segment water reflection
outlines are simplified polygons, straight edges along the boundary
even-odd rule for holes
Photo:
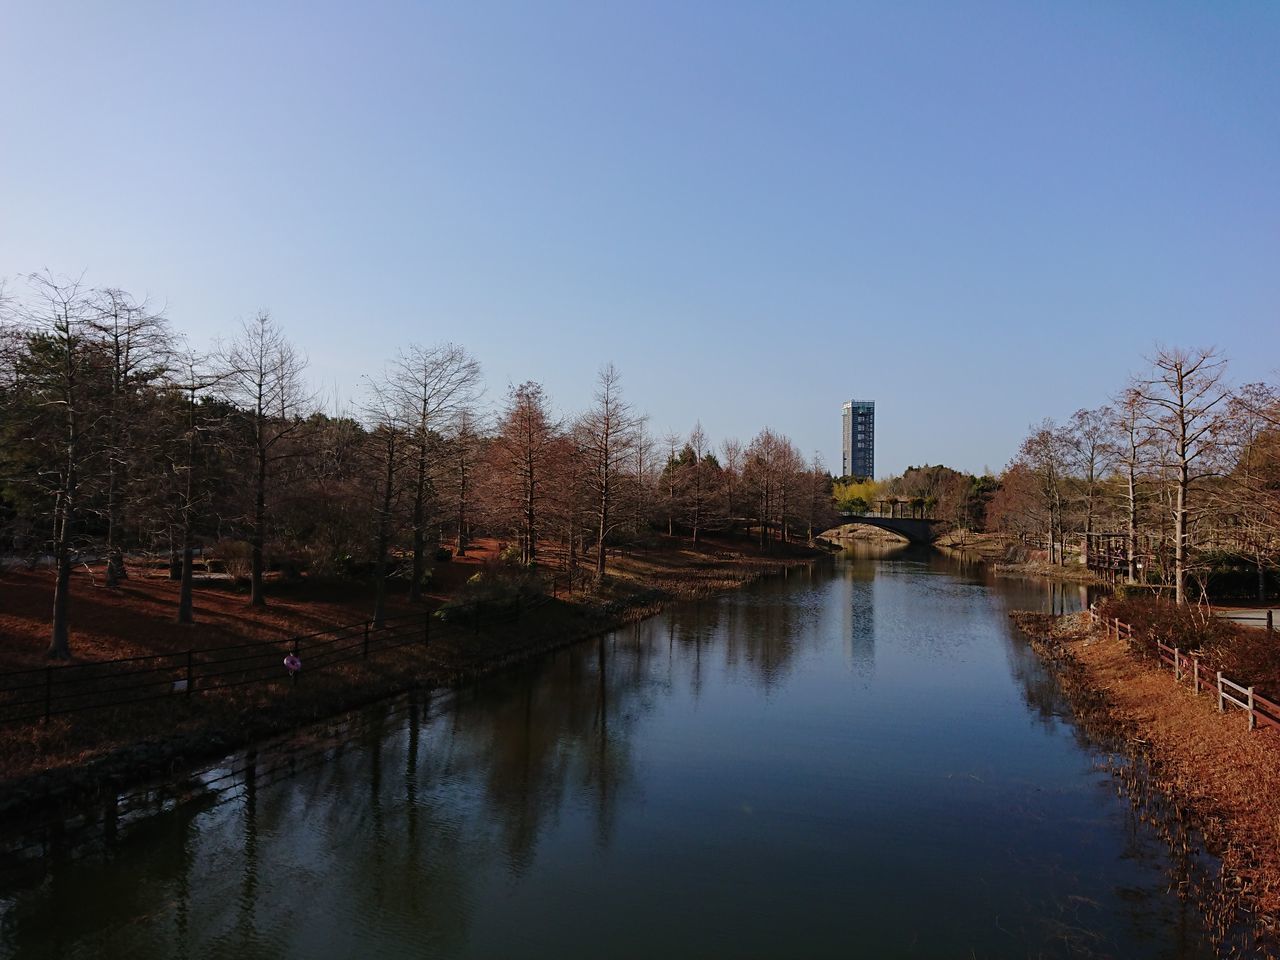
[[[1072,721],[1055,681],[1007,623],[1011,606],[1073,610],[1088,599],[1075,588],[993,578],[986,569],[914,549],[853,553],[837,563],[716,600],[675,606],[661,616],[449,695],[405,697],[309,732],[303,742],[242,757],[188,781],[183,802],[148,797],[167,811],[140,817],[131,800],[93,824],[117,834],[91,855],[16,874],[0,885],[0,954],[37,957],[294,957],[847,956],[852,945],[875,956],[1209,957],[1195,911],[1166,892],[1179,864],[1097,768],[1100,753]]]
[[[853,546],[846,550],[849,561],[848,574],[838,581],[837,591],[840,596],[840,607],[843,613],[842,626],[846,662],[850,671],[864,682],[869,682],[874,675],[876,626],[875,621],[874,589],[877,565],[865,561],[879,558],[888,559],[910,555],[904,547]]]

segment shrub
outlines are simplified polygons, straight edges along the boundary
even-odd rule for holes
[[[546,594],[547,586],[544,578],[532,569],[522,566],[512,567],[499,561],[488,562],[479,572],[472,575],[454,597],[441,607],[437,615],[446,620],[461,613],[466,614],[478,606],[487,611],[500,611],[512,609],[525,600]]]
[[[237,581],[247,580],[251,572],[251,564],[252,548],[249,542],[242,540],[236,540],[224,539],[217,542],[209,552],[210,556],[220,562],[227,574]]]
[[[1280,692],[1280,645],[1266,631],[1244,627],[1213,615],[1209,609],[1188,605],[1180,606],[1168,600],[1145,597],[1126,597],[1105,600],[1099,607],[1099,614],[1107,620],[1116,618],[1132,627],[1135,643],[1148,654],[1157,640],[1186,652],[1199,651],[1205,665],[1222,672],[1237,683],[1261,685],[1270,691]]]
[[[1180,606],[1168,600],[1145,597],[1126,597],[1105,600],[1100,606],[1099,613],[1108,620],[1116,618],[1132,627],[1135,640],[1145,648],[1159,641],[1186,651],[1198,650],[1221,645],[1234,630],[1233,625],[1215,617],[1206,609],[1186,605]]]

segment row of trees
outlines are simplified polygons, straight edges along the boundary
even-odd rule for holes
[[[196,556],[214,553],[247,576],[250,604],[265,604],[264,580],[269,567],[370,578],[376,586],[375,619],[384,617],[389,579],[403,577],[417,600],[443,545],[462,554],[478,532],[513,541],[512,559],[528,566],[548,560],[600,582],[606,576],[609,548],[649,538],[657,531],[690,533],[696,545],[708,531],[752,532],[762,546],[824,528],[830,518],[830,479],[817,458],[807,461],[789,440],[766,428],[747,445],[728,439],[716,449],[699,424],[686,436],[655,437],[624,395],[616,368],[601,370],[591,408],[575,416],[558,416],[542,387],[533,381],[510,387],[502,401],[487,407],[479,362],[457,344],[406,347],[379,373],[363,378],[362,400],[352,410],[325,410],[305,381],[305,358],[267,313],[259,314],[214,354],[198,354],[174,334],[162,313],[124,291],[37,274],[0,303],[0,556],[52,564],[55,580],[50,655],[69,656],[68,596],[76,563],[103,560],[108,585],[130,576],[128,556],[149,553],[169,558],[171,575],[180,581],[177,619],[189,623]]]
[[[987,505],[998,487],[998,481],[990,475],[975,475],[942,465],[910,466],[900,474],[880,479],[849,478],[833,482],[833,494],[836,510],[849,513],[873,513],[900,508],[911,513],[942,521],[957,529],[981,530],[985,527]]]
[[[1227,360],[1214,349],[1158,349],[1147,371],[1131,379],[1105,406],[1077,411],[1066,424],[1047,420],[1032,429],[1005,472],[988,511],[993,528],[1045,538],[1051,560],[1064,563],[1068,543],[1076,539],[1087,562],[1091,552],[1105,550],[1129,583],[1154,582],[1169,586],[1179,604],[1187,602],[1196,586],[1203,597],[1212,572],[1232,562],[1247,562],[1256,573],[1259,599],[1266,596],[1268,580],[1280,562],[1280,392],[1274,384],[1254,383],[1233,388],[1228,381]]]

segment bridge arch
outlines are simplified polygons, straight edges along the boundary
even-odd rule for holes
[[[943,525],[941,521],[920,518],[898,517],[887,517],[874,515],[852,514],[840,514],[841,526],[852,524],[871,526],[897,534],[913,544],[930,545],[941,535]]]

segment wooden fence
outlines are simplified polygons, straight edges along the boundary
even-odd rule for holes
[[[381,626],[367,620],[302,636],[167,653],[36,668],[0,674],[0,724],[47,721],[56,716],[162,700],[187,699],[250,684],[297,683],[304,676],[411,644],[426,645],[435,637],[464,636],[478,632],[482,623],[486,625],[519,618],[524,610],[547,601],[546,596],[500,605],[482,602],[445,607],[435,613],[416,613],[385,619]]]
[[[1157,640],[1147,646],[1157,657],[1160,664],[1169,666],[1173,670],[1175,681],[1190,683],[1195,693],[1208,692],[1216,695],[1218,712],[1225,712],[1234,706],[1248,712],[1250,729],[1255,729],[1259,724],[1280,728],[1280,703],[1257,692],[1253,686],[1245,687],[1225,677],[1221,671],[1211,671],[1201,664],[1198,652],[1186,653]],[[1132,626],[1114,618],[1104,618],[1099,615],[1095,604],[1089,607],[1088,613],[1092,624],[1101,626],[1108,634],[1133,644],[1143,643],[1135,635]]]

